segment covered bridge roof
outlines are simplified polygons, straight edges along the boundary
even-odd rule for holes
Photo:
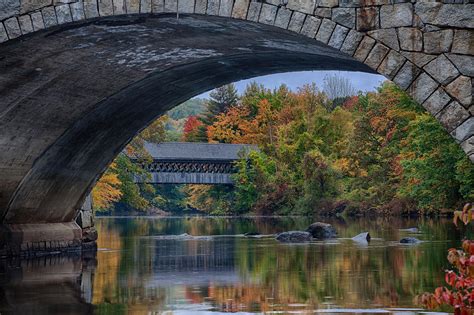
[[[222,144],[182,142],[172,142],[160,143],[158,144],[146,142],[145,144],[145,148],[155,160],[236,160],[247,154],[251,151],[258,151],[258,147],[255,145],[241,144]]]

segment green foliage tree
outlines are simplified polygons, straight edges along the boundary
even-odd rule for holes
[[[474,167],[465,154],[453,140],[452,138],[436,120],[428,114],[421,114],[409,123],[407,136],[403,141],[400,157],[400,163],[403,168],[402,177],[399,194],[416,200],[419,208],[430,212],[444,208],[448,209],[459,205],[460,200],[468,200],[474,196]]]

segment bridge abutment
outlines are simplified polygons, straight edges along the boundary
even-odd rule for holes
[[[31,258],[54,254],[75,253],[80,253],[83,251],[95,251],[97,248],[96,241],[98,236],[94,224],[94,219],[91,196],[89,195],[86,199],[75,221],[71,222],[51,223],[25,224],[8,224],[0,225],[0,257],[12,257]]]
[[[27,224],[5,224],[0,227],[1,242],[0,247],[0,256],[8,257],[17,256],[24,258],[42,256],[50,254],[56,254],[70,252],[80,252],[82,249],[82,228],[75,222],[64,222],[62,223],[49,223]]]

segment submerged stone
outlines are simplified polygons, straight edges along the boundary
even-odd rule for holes
[[[405,237],[400,240],[400,243],[405,244],[416,244],[422,242],[418,239],[413,237]]]
[[[243,235],[247,237],[257,236],[262,235],[258,232],[248,232]]]
[[[290,243],[295,242],[295,243],[300,242],[307,242],[312,240],[311,234],[309,232],[301,231],[287,231],[289,232],[284,232],[280,233],[276,236],[276,240],[280,241],[281,242],[286,242]]]

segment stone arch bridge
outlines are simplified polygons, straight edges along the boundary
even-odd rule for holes
[[[172,107],[196,95],[220,85],[242,79],[278,72],[302,70],[344,70],[380,73],[407,91],[433,115],[459,143],[465,152],[474,160],[474,143],[472,89],[474,70],[474,5],[471,0],[446,0],[442,2],[390,0],[43,0],[1,0],[0,5],[0,189],[1,247],[6,254],[15,255],[39,247],[61,249],[76,246],[82,237],[81,231],[73,221],[98,176],[131,138],[154,119]]]

